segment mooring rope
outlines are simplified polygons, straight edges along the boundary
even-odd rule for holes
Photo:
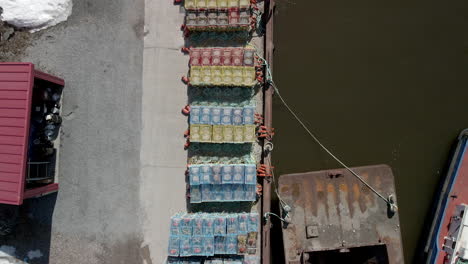
[[[394,201],[394,197],[391,195],[387,198],[382,195],[363,179],[362,177],[349,167],[336,156],[318,139],[298,116],[291,108],[287,103],[280,93],[278,88],[273,80],[271,70],[267,61],[258,54],[256,55],[262,60],[264,65],[266,69],[266,76],[265,80],[273,87],[278,97],[286,108],[319,146],[335,160],[342,166],[358,179],[368,188],[375,194],[383,200],[385,201],[392,211],[396,211],[398,208]]]

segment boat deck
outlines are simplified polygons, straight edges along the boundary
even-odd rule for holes
[[[429,253],[427,263],[444,263],[446,255],[442,250],[445,241],[445,237],[448,235],[451,219],[456,210],[456,206],[462,204],[468,204],[468,192],[465,187],[468,186],[468,157],[467,153],[468,145],[468,130],[464,130],[460,135],[458,145],[450,165],[448,173],[440,197],[441,197],[436,211],[434,215],[438,217],[437,218],[433,225],[431,233],[432,238],[428,247]]]

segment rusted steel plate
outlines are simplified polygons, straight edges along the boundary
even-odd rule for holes
[[[388,254],[389,263],[403,263],[403,257],[398,214],[389,214],[386,202],[381,199],[373,193],[348,171],[344,169],[337,169],[286,175],[282,175],[279,180],[279,192],[282,198],[292,209],[288,217],[290,223],[283,228],[283,234],[286,263],[300,263],[303,253],[348,248],[352,248],[376,245],[386,245]],[[352,168],[378,191],[385,196],[395,194],[394,179],[391,169],[385,165],[371,166]]]

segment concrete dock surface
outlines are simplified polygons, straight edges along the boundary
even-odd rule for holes
[[[11,60],[35,63],[37,69],[59,76],[67,82],[64,90],[62,140],[59,177],[60,191],[56,194],[27,201],[20,209],[21,220],[15,234],[0,241],[0,263],[119,264],[162,263],[166,256],[169,219],[172,214],[186,209],[184,173],[187,155],[183,148],[184,142],[183,133],[187,126],[187,118],[179,113],[187,101],[187,88],[179,79],[186,74],[188,58],[179,51],[185,42],[179,27],[183,21],[183,9],[166,0],[89,0],[74,2],[73,13],[67,22],[28,36],[24,49],[14,54],[0,53],[2,61]]]

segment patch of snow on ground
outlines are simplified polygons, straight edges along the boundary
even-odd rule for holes
[[[42,257],[43,255],[40,250],[32,250],[34,251],[29,251],[27,254],[29,260],[32,260],[33,259]]]
[[[16,260],[15,255],[16,249],[14,248],[15,247],[2,245],[0,248],[0,264],[14,264],[18,263]]]
[[[0,6],[3,10],[1,16],[1,20],[19,28],[26,28],[33,32],[53,26],[61,22],[66,21],[71,14],[72,10],[72,0],[0,0]]]

